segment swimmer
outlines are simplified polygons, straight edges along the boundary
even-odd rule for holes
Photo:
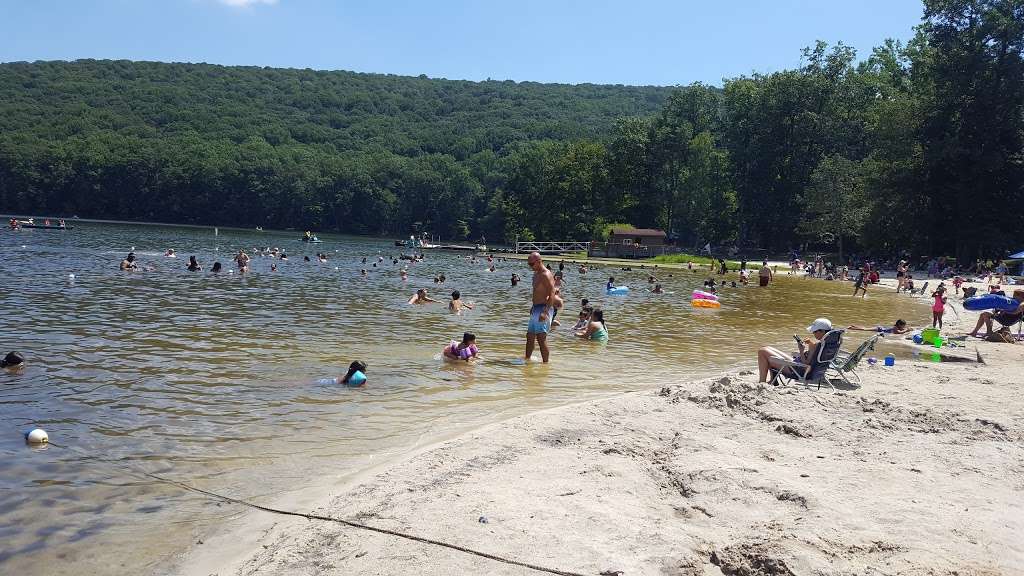
[[[587,267],[584,265],[580,265],[578,269],[578,273],[584,276],[587,272]]]
[[[511,284],[514,288],[520,281],[520,278],[516,273],[512,273],[511,278]]]
[[[403,269],[400,272],[400,277],[402,281],[407,281],[408,279],[408,274],[407,270]]]
[[[120,266],[120,270],[125,271],[133,271],[137,270],[136,256],[133,251],[127,255],[125,259],[121,261]]]
[[[473,333],[465,332],[461,343],[453,339],[449,345],[444,348],[443,355],[446,360],[453,361],[458,361],[462,360],[469,362],[478,358],[478,349],[476,345],[476,338]]]
[[[650,291],[654,294],[662,294],[665,292],[662,288],[661,284],[656,284],[654,288]]]
[[[456,290],[451,293],[451,300],[448,306],[450,312],[461,315],[463,307],[472,310],[474,306],[472,303],[463,303],[460,299],[461,295],[459,291]]]
[[[310,262],[311,260],[307,254],[305,257],[304,255],[304,261],[306,262]]]
[[[577,323],[573,326],[572,331],[577,332],[585,329],[589,323],[592,310],[593,309],[588,306],[582,309],[579,314],[579,318]]]
[[[658,282],[657,281],[653,275],[649,275],[648,278],[648,283],[651,284],[655,284]]]
[[[902,319],[898,319],[892,327],[877,326],[875,327],[865,327],[854,325],[848,326],[847,330],[864,331],[868,331],[889,334],[904,334],[910,332],[911,330],[907,325],[906,321]]]
[[[277,267],[276,263],[272,263],[271,266],[270,270],[271,272],[275,272],[277,271]]]
[[[615,286],[615,279],[612,275],[609,279],[606,285],[606,291],[611,291]]]
[[[211,269],[212,274],[213,273],[220,273],[222,269],[222,265],[219,261],[214,263]]]
[[[237,263],[239,273],[244,273],[248,271],[250,259],[244,250],[240,250],[235,258],[236,265]]]
[[[421,288],[409,299],[408,304],[413,305],[418,305],[432,303],[438,303],[439,301],[433,299],[428,296],[426,290]]]
[[[168,249],[165,254],[165,257],[174,258],[176,257],[175,251],[172,249]]]
[[[361,269],[361,276],[366,277],[367,275],[367,271],[364,267],[364,269]]]
[[[21,353],[16,351],[11,351],[4,356],[4,358],[0,359],[0,368],[12,371],[18,370],[24,367],[25,359]]]
[[[282,251],[280,254],[279,259],[282,260],[287,260],[288,258],[286,254]]]
[[[201,271],[202,269],[198,263],[195,256],[193,254],[189,259],[189,263],[186,269],[191,272]]]
[[[365,375],[367,371],[366,364],[360,361],[353,361],[350,365],[346,375],[337,380],[339,384],[354,386],[360,386],[364,385],[366,380]],[[357,377],[357,373],[361,374],[362,378]]]
[[[595,308],[591,313],[590,317],[585,329],[576,332],[576,336],[582,338],[602,342],[607,342],[608,338],[608,334],[605,322],[603,316],[603,311],[599,308]]]

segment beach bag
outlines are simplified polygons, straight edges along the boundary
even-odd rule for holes
[[[990,342],[1009,343],[1015,343],[1016,341],[1014,337],[1010,332],[1009,328],[1005,327],[990,334],[985,339]]]

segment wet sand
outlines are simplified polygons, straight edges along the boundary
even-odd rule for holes
[[[754,371],[733,372],[715,378],[636,392],[519,417],[457,437],[338,485],[329,494],[307,495],[318,505],[299,509],[431,538],[530,563],[581,574],[931,574],[984,575],[1024,573],[1024,346],[969,340],[965,356],[977,347],[988,363],[899,363],[893,367],[862,365],[863,388],[837,391],[758,385]],[[329,523],[253,512],[194,550],[173,572],[184,574],[527,574],[539,572],[443,548]],[[973,327],[973,313],[960,321],[960,333]]]

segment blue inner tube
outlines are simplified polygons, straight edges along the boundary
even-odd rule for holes
[[[619,286],[607,289],[607,293],[611,295],[624,295],[629,293],[629,288],[626,286]]]
[[[993,309],[1003,311],[1015,311],[1021,303],[1012,298],[995,294],[986,294],[981,296],[972,297],[963,301],[963,306],[966,310],[977,311]]]

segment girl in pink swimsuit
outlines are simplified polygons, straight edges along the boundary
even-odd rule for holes
[[[935,299],[932,307],[933,317],[933,328],[938,327],[940,330],[942,327],[942,318],[944,314],[944,307],[946,300],[944,295],[945,287],[941,284],[931,296]]]

